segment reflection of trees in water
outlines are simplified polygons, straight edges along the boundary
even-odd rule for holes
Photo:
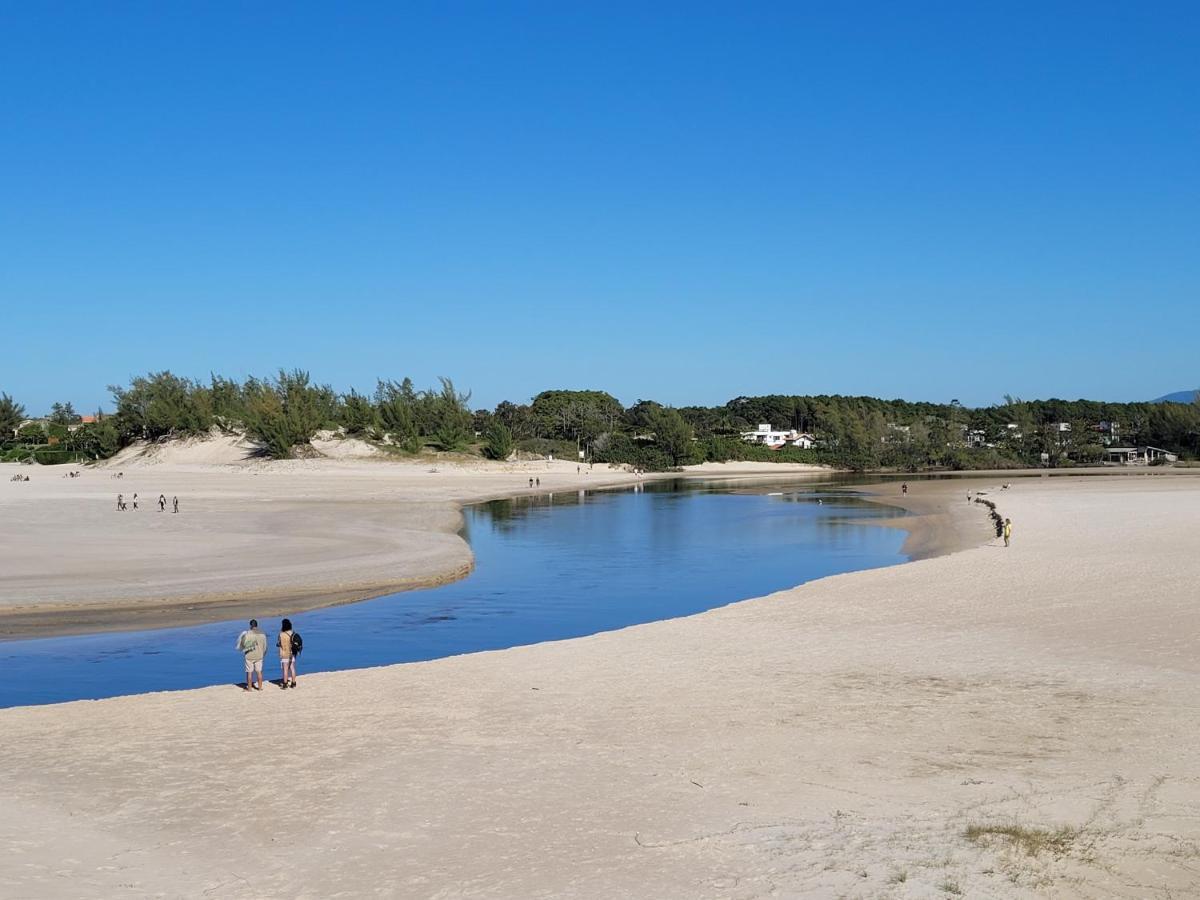
[[[509,532],[532,511],[538,509],[581,505],[589,500],[586,490],[577,491],[560,491],[542,494],[526,495],[491,501],[473,506],[474,514],[488,520],[497,531]]]

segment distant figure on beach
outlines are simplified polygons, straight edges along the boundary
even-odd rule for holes
[[[536,486],[540,487],[540,477],[539,477],[535,479],[536,483]]]
[[[1009,547],[1012,531],[1012,526],[1011,519],[1006,518],[1003,527],[1003,538],[1005,547]]]
[[[529,486],[531,489],[534,485],[534,479],[530,477],[529,482]]]
[[[173,509],[173,513],[177,514],[179,511],[179,504],[178,497],[174,496],[172,499]]]
[[[249,623],[250,628],[239,635],[236,646],[244,655],[247,691],[253,689],[261,691],[263,682],[263,662],[267,646],[267,639],[265,634],[258,630],[258,622],[252,618]],[[252,676],[257,673],[257,687],[252,687]]]
[[[159,511],[165,511],[166,501],[165,495],[161,494],[158,500]]]
[[[117,505],[116,507],[118,511],[123,510],[125,506],[124,501],[123,494],[119,493],[117,497]]]
[[[906,482],[902,484],[901,491],[902,489],[902,494],[906,495],[908,491],[908,486]]]
[[[132,498],[132,508],[137,511],[138,508],[138,495],[135,491]]]
[[[299,640],[299,635],[294,634],[292,624],[288,618],[283,618],[281,625],[281,631],[277,639],[282,675],[281,687],[285,689],[289,687],[293,688],[297,687],[295,664],[295,658],[299,651],[297,644]]]

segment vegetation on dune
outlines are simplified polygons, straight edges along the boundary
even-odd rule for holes
[[[514,445],[512,431],[502,422],[493,420],[485,434],[485,454],[492,460],[505,460],[511,455],[514,449]]]
[[[527,403],[501,402],[492,410],[471,410],[469,392],[460,392],[449,377],[428,390],[417,390],[410,379],[379,381],[373,394],[337,394],[330,386],[314,384],[304,370],[242,382],[213,375],[206,384],[161,371],[133,378],[128,385],[111,387],[116,412],[82,419],[70,403],[56,403],[47,417],[26,423],[26,409],[7,394],[0,394],[0,453],[44,451],[42,457],[105,458],[133,441],[207,433],[212,428],[247,432],[272,457],[290,457],[326,427],[415,454],[430,446],[444,452],[473,452],[500,459],[519,453],[624,464],[657,471],[696,462],[741,460],[813,463],[856,469],[892,468],[905,471],[1081,465],[1103,461],[1111,447],[1157,446],[1186,460],[1200,459],[1200,403],[1113,403],[1062,400],[1026,401],[1009,396],[1000,404],[985,408],[831,395],[773,395],[736,398],[721,406],[672,408],[645,398],[626,408],[610,394],[595,390],[546,390]],[[775,430],[803,435],[802,446],[753,444],[742,437],[766,422]]]

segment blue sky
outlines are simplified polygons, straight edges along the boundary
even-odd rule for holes
[[[422,386],[448,374],[485,406],[555,387],[605,388],[623,400],[716,404],[743,393],[845,393],[991,404],[1003,395],[1136,400],[1200,384],[1196,347],[1200,317],[1200,5],[1192,3],[356,3],[79,3],[5,4],[0,10],[0,295],[5,335],[0,385],[36,412],[61,399],[88,410],[107,400],[106,385],[149,370],[240,376],[300,365],[341,390],[407,374]]]

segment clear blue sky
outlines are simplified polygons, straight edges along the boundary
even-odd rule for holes
[[[1133,400],[1200,385],[1200,3],[962,3],[896,3],[5,3],[0,10],[0,386],[38,413],[58,399],[88,410],[107,400],[105,385],[163,367],[188,376],[265,374],[299,365],[340,389],[409,374],[421,386],[449,374],[482,406],[556,387],[589,387],[681,405],[762,393],[855,393],[989,405],[1005,394]]]

